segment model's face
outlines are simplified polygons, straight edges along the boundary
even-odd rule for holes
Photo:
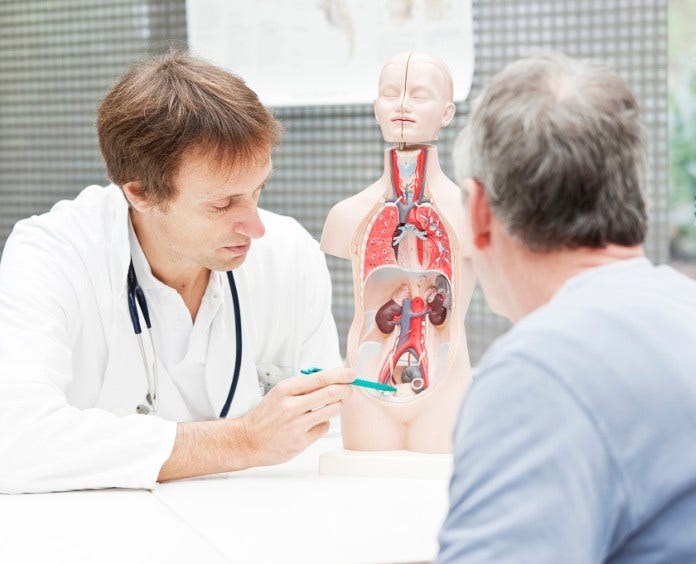
[[[233,172],[208,161],[204,156],[194,155],[184,156],[180,169],[173,182],[179,193],[164,206],[159,206],[151,210],[151,227],[162,243],[160,251],[165,253],[168,260],[175,262],[186,268],[200,267],[212,270],[225,271],[238,267],[245,259],[253,239],[261,238],[265,230],[259,217],[257,205],[261,191],[272,170],[270,152],[266,161]]]
[[[374,103],[374,112],[386,142],[421,143],[438,139],[440,129],[449,123],[454,113],[454,105],[449,99],[448,87],[441,70],[433,63],[417,60],[408,62],[408,73],[406,62],[390,62],[385,65],[380,75],[378,96]]]

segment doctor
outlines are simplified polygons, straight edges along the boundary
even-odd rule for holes
[[[5,245],[0,274],[0,492],[34,492],[107,487],[150,488],[160,481],[279,463],[296,455],[328,429],[329,419],[339,414],[355,375],[346,369],[327,370],[308,376],[295,376],[303,366],[340,366],[336,329],[330,310],[330,281],[324,259],[312,237],[294,220],[256,208],[260,193],[272,172],[271,149],[280,139],[281,127],[241,79],[181,52],[138,64],[110,90],[99,109],[97,130],[111,185],[86,187],[73,201],[60,202],[48,213],[19,222]],[[257,371],[259,365],[288,376],[261,399]]]

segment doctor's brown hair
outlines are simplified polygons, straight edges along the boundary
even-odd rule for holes
[[[209,157],[220,166],[232,170],[263,163],[272,147],[280,141],[282,127],[241,78],[181,51],[139,62],[113,86],[100,105],[97,115],[97,129],[100,147],[110,180],[120,186],[131,181],[140,181],[145,195],[155,204],[164,204],[177,195],[173,182],[184,154],[192,150]]]

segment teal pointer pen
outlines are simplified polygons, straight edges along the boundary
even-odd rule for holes
[[[389,385],[362,379],[355,379],[349,384],[361,387],[373,389],[381,391],[392,392],[396,392],[398,388]],[[322,370],[321,368],[312,367],[312,368],[300,370],[301,374],[306,374],[304,375],[312,374],[318,372]]]

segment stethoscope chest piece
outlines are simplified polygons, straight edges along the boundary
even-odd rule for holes
[[[149,391],[146,395],[146,400],[147,404],[139,404],[136,408],[136,412],[139,414],[147,415],[151,413],[156,413],[155,401],[156,395],[154,399],[151,395]]]

